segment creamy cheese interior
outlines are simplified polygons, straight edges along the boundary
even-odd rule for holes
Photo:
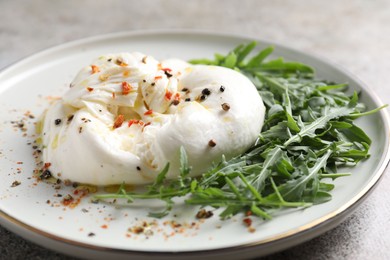
[[[43,159],[53,176],[81,183],[97,185],[106,185],[126,183],[138,185],[152,182],[168,162],[170,162],[168,178],[178,177],[180,164],[179,159],[181,145],[185,148],[192,168],[191,175],[196,176],[205,172],[213,162],[219,162],[223,154],[228,158],[241,154],[254,143],[261,129],[264,119],[265,108],[256,88],[248,78],[233,70],[216,66],[192,65],[180,60],[173,59],[160,62],[149,56],[139,53],[124,53],[103,56],[81,70],[71,84],[71,87],[62,99],[55,100],[45,114],[42,124]]]

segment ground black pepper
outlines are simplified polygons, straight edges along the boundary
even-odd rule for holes
[[[55,119],[54,123],[56,124],[54,125],[60,125],[62,121],[61,119]]]
[[[39,177],[41,179],[49,179],[51,176],[52,178],[52,176],[51,172],[47,169],[46,170],[45,169]]]
[[[165,70],[164,72],[168,79],[169,78],[173,76],[173,75],[169,73],[169,72]]]
[[[69,115],[67,119],[67,123],[69,123],[73,120],[74,116],[75,115]]]
[[[213,216],[213,212],[209,211],[204,210],[206,209],[202,209],[198,211],[196,215],[196,218],[199,219],[204,219],[209,218]]]
[[[22,183],[19,181],[14,181],[11,185],[11,187],[15,187],[20,185]]]
[[[223,103],[221,106],[224,111],[228,111],[230,109],[230,105],[227,103]]]
[[[207,96],[211,94],[211,91],[207,88],[206,88],[202,90],[202,94]]]

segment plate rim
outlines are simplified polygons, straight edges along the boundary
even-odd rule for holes
[[[158,255],[163,256],[180,257],[193,255],[226,253],[228,251],[232,252],[270,247],[273,243],[280,246],[273,250],[267,249],[265,253],[268,254],[296,245],[321,234],[329,230],[337,225],[351,213],[374,189],[382,178],[390,162],[390,150],[389,135],[386,135],[387,142],[385,152],[382,156],[382,161],[380,166],[369,182],[354,196],[341,206],[326,215],[307,224],[272,237],[253,242],[235,246],[229,246],[218,248],[193,251],[148,251],[114,248],[95,245],[64,238],[39,229],[29,225],[0,210],[0,224],[4,227],[15,232],[26,239],[38,244],[40,243],[31,239],[21,231],[27,231],[48,239],[52,239],[56,241],[72,247],[74,246],[82,249],[86,249],[123,254],[138,254],[147,256]],[[373,100],[375,104],[380,106],[384,104],[371,88],[361,80],[358,76],[354,75],[341,66],[331,61],[327,58],[314,54],[309,51],[304,52],[298,49],[292,48],[281,43],[241,34],[233,33],[216,32],[204,30],[198,30],[176,29],[168,30],[164,29],[162,30],[146,30],[124,31],[93,36],[75,40],[47,48],[27,56],[12,63],[0,69],[0,82],[3,75],[23,64],[47,54],[65,49],[74,47],[82,44],[111,39],[142,36],[154,36],[171,34],[174,35],[193,35],[216,37],[233,38],[245,41],[257,41],[291,51],[297,54],[305,56],[325,64],[338,70],[349,77],[354,79],[367,93],[366,94]],[[390,124],[389,114],[387,109],[381,109],[379,112],[385,128],[385,132],[389,134]],[[297,237],[302,238],[285,244],[282,244]],[[61,252],[69,254],[70,252],[63,251]]]

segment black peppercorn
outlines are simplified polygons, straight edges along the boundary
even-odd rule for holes
[[[206,88],[202,90],[202,94],[207,96],[211,94],[211,91],[207,88]]]
[[[41,178],[39,179],[48,179],[52,176],[51,172],[47,169],[46,170],[45,169],[39,177]]]

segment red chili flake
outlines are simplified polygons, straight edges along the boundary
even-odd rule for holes
[[[125,95],[129,94],[132,89],[132,88],[129,83],[125,82],[122,82],[122,94]]]
[[[108,225],[105,224],[101,226],[101,228],[106,229],[108,228]]]
[[[140,226],[134,226],[133,228],[128,231],[130,231],[136,234],[140,234],[144,232],[144,227]]]
[[[173,93],[167,90],[166,89],[165,98],[168,100],[170,100],[173,94]]]
[[[67,206],[73,202],[74,200],[74,198],[69,194],[67,195],[63,198],[62,203],[63,205]]]
[[[142,130],[143,131],[146,126],[151,125],[151,122],[147,122],[149,123],[144,124]]]
[[[252,224],[252,220],[249,218],[244,218],[243,221],[244,225],[247,225],[245,226],[250,227]]]
[[[140,123],[139,122],[139,120],[137,120],[133,119],[128,122],[128,127],[131,127],[131,125],[136,124]]]
[[[126,70],[128,71],[124,71],[123,74],[124,77],[128,77],[130,75],[130,71]]]
[[[171,72],[172,70],[173,69],[167,68],[163,68],[160,70]]]
[[[78,187],[76,187],[76,188],[73,192],[74,195],[78,195],[82,197],[83,197],[89,194],[90,193],[90,189],[89,191],[88,187],[80,186]]]
[[[182,226],[183,225],[174,220],[170,220],[168,221],[164,221],[163,224],[165,226],[169,225],[173,228],[177,228]],[[174,231],[173,233],[170,234],[173,235],[174,235]]]
[[[100,72],[100,71],[99,67],[95,65],[91,65],[92,73],[93,74]]]
[[[175,100],[179,101],[181,96],[180,93],[176,93],[174,96],[174,100]]]
[[[145,115],[149,115],[153,114],[153,111],[154,110],[150,109],[148,110],[143,114]]]
[[[23,162],[19,161],[18,160],[17,164],[23,164]]]
[[[209,139],[208,145],[211,147],[215,147],[216,146],[216,142],[212,139],[210,141]]]
[[[51,163],[50,162],[46,162],[45,164],[44,162],[44,169],[46,169],[50,167],[51,165]]]
[[[87,87],[87,91],[91,92],[95,89],[94,88],[90,87]]]
[[[115,129],[120,127],[120,125],[121,127],[124,121],[124,115],[118,115],[116,119],[115,120],[113,127]]]
[[[157,76],[153,79],[157,80],[162,79],[162,76]]]
[[[247,216],[251,216],[253,214],[252,211],[248,210],[245,214]]]

